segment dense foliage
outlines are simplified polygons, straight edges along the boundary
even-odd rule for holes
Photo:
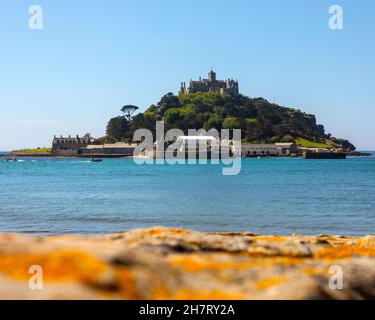
[[[223,128],[230,129],[238,128],[242,130],[242,139],[246,141],[268,143],[287,141],[309,141],[331,146],[342,145],[343,140],[333,139],[330,134],[326,134],[323,125],[317,124],[315,116],[296,109],[283,107],[269,102],[262,98],[251,98],[241,95],[237,96],[227,95],[222,95],[218,93],[196,93],[177,96],[172,93],[167,93],[156,105],[152,105],[144,112],[136,115],[130,119],[126,115],[117,117],[110,120],[107,126],[107,139],[116,140],[130,141],[135,130],[139,128],[146,128],[155,131],[155,121],[164,120],[166,129],[177,128],[181,129],[187,134],[187,129],[198,129],[203,128],[207,130],[214,128],[219,130]],[[350,147],[350,143],[346,141]]]

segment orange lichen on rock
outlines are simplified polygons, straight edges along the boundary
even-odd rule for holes
[[[304,274],[311,276],[322,275],[326,275],[328,270],[328,267],[326,266],[317,266],[315,267],[307,267],[303,269],[302,270]]]
[[[161,227],[157,227],[155,228],[140,230],[138,230],[134,231],[135,234],[140,235],[159,235],[157,236],[163,235],[169,234],[167,233],[179,235],[184,235],[188,233],[189,233],[189,231],[181,229],[170,229]]]
[[[150,296],[148,298],[152,300],[165,300],[172,299],[173,293],[171,292],[171,288],[167,287],[164,283],[163,285],[155,285],[150,292]]]
[[[124,299],[131,300],[136,300],[144,298],[138,293],[137,286],[135,278],[133,272],[127,268],[122,267],[117,270],[116,275],[117,284],[118,284],[121,294]]]
[[[171,256],[168,260],[169,263],[175,266],[179,267],[188,272],[192,272],[213,271],[234,269],[235,270],[241,270],[245,269],[250,268],[255,265],[255,261],[250,259],[239,261],[234,260],[231,256],[227,254],[215,255],[205,255],[196,254],[192,255],[185,255]]]
[[[375,257],[375,249],[372,248],[368,248],[356,245],[340,245],[342,246],[337,246],[333,247],[325,248],[319,251],[314,254],[314,257],[320,259],[335,259],[348,258],[356,256],[358,256]]]
[[[287,237],[283,236],[253,236],[249,238],[256,241],[260,241],[277,242],[285,242],[287,239]]]
[[[256,289],[262,290],[270,288],[281,284],[285,282],[286,282],[287,279],[285,277],[281,276],[275,276],[277,277],[268,278],[260,280],[257,284],[256,282]]]
[[[267,257],[261,260],[259,258],[258,260],[267,262],[268,267],[279,265],[290,267],[293,266],[299,266],[306,262],[306,258],[299,257],[277,256],[275,257]],[[265,267],[265,263],[263,263],[263,267]]]
[[[375,236],[367,236],[358,240],[358,246],[366,248],[375,248]]]
[[[371,279],[375,279],[375,236],[357,237],[333,236],[256,236],[249,233],[206,233],[184,230],[159,227],[145,230],[136,230],[104,236],[73,236],[36,237],[21,235],[0,234],[0,299],[14,297],[18,299],[112,299],[213,299],[217,300],[246,299],[302,299],[375,298],[375,294]],[[333,291],[328,288],[331,265],[339,265],[344,271],[346,284],[343,290]],[[30,267],[35,265],[40,266],[43,271],[43,280],[49,283],[41,290],[32,290],[27,286],[27,282],[33,274],[29,273]]]
[[[60,282],[74,281],[89,282],[95,281],[99,276],[107,270],[107,266],[95,257],[87,253],[74,250],[61,250],[48,253],[39,254],[23,253],[5,254],[0,256],[0,273],[11,278],[19,280],[26,280],[30,278],[29,267],[36,265],[41,267],[43,272],[43,279],[47,281]]]

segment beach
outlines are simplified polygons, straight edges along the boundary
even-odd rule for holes
[[[186,230],[157,227],[99,236],[56,236],[42,237],[12,234],[0,234],[0,299],[7,299],[366,299],[375,298],[373,283],[375,275],[375,236],[355,237],[322,235],[316,236],[274,236],[256,235],[250,232],[234,233],[204,233]],[[42,271],[38,288],[31,279],[37,271]],[[343,289],[338,288],[339,283],[331,278],[342,273]]]

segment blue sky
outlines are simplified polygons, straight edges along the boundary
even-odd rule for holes
[[[349,139],[362,150],[375,150],[375,2],[371,0],[342,0],[338,1],[320,0],[192,0],[186,1],[164,0],[110,0],[106,1],[40,0],[3,0],[0,5],[0,150],[50,145],[54,134],[83,134],[90,131],[96,137],[104,135],[107,119],[119,114],[119,110],[123,104],[136,104],[143,110],[169,91],[177,93],[180,82],[206,75],[210,68],[214,68],[219,79],[232,77],[239,79],[241,92],[252,97],[262,97],[282,105],[299,108],[306,112],[315,114],[320,122],[335,136]],[[340,4],[344,10],[344,30],[334,31],[328,27],[328,7],[333,4]],[[44,30],[30,30],[28,26],[28,8],[36,3],[44,8]]]

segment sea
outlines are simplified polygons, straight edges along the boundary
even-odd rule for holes
[[[240,175],[224,176],[222,166],[213,164],[189,165],[138,165],[131,159],[106,159],[102,162],[95,163],[82,159],[25,158],[13,163],[0,159],[0,232],[11,232],[41,235],[72,234],[105,234],[159,226],[214,232],[240,232],[245,231],[261,234],[309,234],[362,235],[375,234],[375,156],[366,157],[351,157],[345,160],[307,160],[300,158],[260,158],[242,159]]]

